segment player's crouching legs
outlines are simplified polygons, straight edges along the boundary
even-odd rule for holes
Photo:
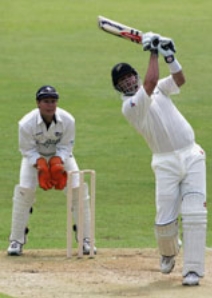
[[[178,220],[174,220],[173,222],[168,223],[164,225],[155,225],[155,233],[158,245],[159,251],[161,256],[160,263],[160,269],[163,274],[169,274],[173,269],[175,265],[175,257],[178,253],[179,251],[178,230]]]
[[[10,240],[10,244],[8,248],[8,255],[21,255],[22,253],[22,248],[26,241],[26,229],[29,217],[30,211],[35,200],[35,191],[25,188],[19,186],[21,185],[16,185],[14,192],[13,200],[12,223],[11,232],[9,240]]]

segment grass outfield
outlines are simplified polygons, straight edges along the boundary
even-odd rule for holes
[[[56,87],[60,94],[59,106],[68,110],[75,116],[77,128],[75,155],[81,168],[94,168],[97,173],[96,234],[96,245],[101,248],[126,247],[155,247],[153,227],[155,213],[154,200],[154,177],[150,167],[151,153],[141,137],[130,127],[121,114],[121,102],[111,85],[110,72],[113,65],[118,62],[125,61],[130,63],[139,70],[142,77],[145,73],[149,55],[143,52],[142,47],[106,34],[97,28],[97,16],[102,15],[147,31],[155,31],[174,38],[177,49],[177,56],[184,69],[188,82],[182,89],[181,95],[173,99],[178,107],[194,127],[197,141],[203,146],[207,154],[208,205],[209,215],[207,245],[212,247],[212,223],[210,213],[212,206],[211,200],[212,186],[212,147],[211,136],[212,116],[211,93],[212,85],[210,81],[212,64],[210,63],[212,42],[208,34],[211,30],[211,19],[212,1],[186,1],[181,0],[171,3],[167,0],[142,1],[112,0],[90,0],[32,1],[22,0],[16,1],[0,0],[1,8],[1,21],[0,88],[1,92],[0,109],[0,123],[2,136],[1,149],[1,163],[0,182],[1,188],[0,211],[0,250],[6,250],[8,245],[8,236],[10,231],[13,189],[18,182],[21,157],[18,151],[17,121],[26,113],[35,107],[35,92],[42,84],[51,84]],[[54,191],[45,192],[38,188],[37,199],[29,225],[31,229],[28,243],[24,248],[66,248],[66,199],[62,192]],[[168,68],[160,58],[161,75],[168,75]]]

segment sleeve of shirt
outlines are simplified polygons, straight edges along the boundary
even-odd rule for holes
[[[36,164],[36,160],[41,157],[37,150],[36,142],[33,138],[32,136],[33,136],[32,132],[24,126],[23,126],[19,124],[19,149],[21,153],[24,157],[28,158],[30,164],[33,166]]]
[[[159,80],[158,83],[157,88],[160,89],[161,92],[167,96],[174,94],[178,94],[180,93],[180,89],[175,82],[172,76],[173,75],[171,75],[167,77]]]
[[[72,120],[68,122],[64,128],[63,136],[62,137],[60,141],[56,146],[56,156],[60,156],[64,163],[64,161],[69,158],[69,157],[72,153],[74,145],[75,139],[75,121],[74,119],[70,119]]]

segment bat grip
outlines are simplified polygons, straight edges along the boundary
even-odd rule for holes
[[[155,37],[155,38],[152,42],[153,46],[156,47],[158,46],[159,42],[159,37]]]

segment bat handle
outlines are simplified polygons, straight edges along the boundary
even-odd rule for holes
[[[152,42],[153,46],[156,47],[158,46],[159,42],[159,37],[155,37],[155,38]]]

